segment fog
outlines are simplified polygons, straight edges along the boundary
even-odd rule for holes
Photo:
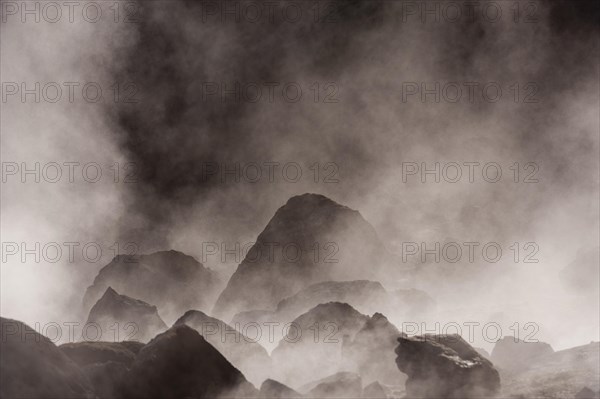
[[[423,22],[418,15],[407,14],[406,3],[354,1],[334,4],[330,21],[315,23],[307,3],[299,21],[224,21],[193,1],[140,1],[137,23],[114,22],[107,5],[99,22],[24,23],[12,15],[2,25],[2,82],[100,82],[106,93],[103,101],[21,102],[17,95],[2,103],[2,162],[98,162],[107,177],[94,184],[84,180],[22,183],[18,174],[2,185],[2,243],[97,242],[104,248],[102,259],[91,263],[79,256],[71,263],[63,257],[56,263],[10,255],[2,264],[2,314],[31,324],[85,320],[80,300],[99,269],[112,260],[111,245],[133,243],[138,254],[171,248],[192,255],[227,280],[242,259],[205,253],[206,243],[224,244],[229,248],[254,242],[274,214],[290,197],[308,192],[319,193],[360,212],[373,227],[386,248],[401,259],[407,243],[427,243],[428,248],[449,242],[499,243],[504,253],[499,263],[488,262],[477,252],[476,260],[425,266],[417,262],[416,271],[381,282],[386,289],[417,288],[426,292],[438,303],[434,311],[409,321],[401,314],[385,314],[400,329],[405,322],[431,323],[498,322],[507,336],[515,322],[539,325],[536,337],[560,349],[600,340],[597,286],[586,292],[565,286],[559,274],[581,252],[595,251],[599,238],[598,35],[594,12],[570,6],[568,2],[536,2],[535,21],[515,22],[512,8],[500,3],[503,14],[495,23],[480,17]],[[210,92],[223,83],[229,91],[235,83],[261,85],[264,94],[258,102],[236,101]],[[430,173],[422,183],[420,167],[434,168],[434,163],[462,165],[462,177],[453,184],[442,174],[438,184]],[[456,83],[464,95],[456,102],[446,101],[456,86],[450,86],[437,103],[430,94],[421,102],[421,83],[434,87]],[[115,83],[134,83],[136,103],[113,102],[110,87]],[[113,181],[109,164],[135,165],[135,182]],[[482,166],[494,162],[501,166],[502,178],[494,184],[483,179]],[[303,90],[298,102],[286,101],[279,89],[292,81]],[[248,173],[235,182],[231,175],[218,175],[213,167],[234,169],[236,163]],[[479,89],[493,81],[503,94],[493,103]],[[535,243],[537,263],[525,263],[526,243]],[[282,176],[283,165],[298,164],[303,175],[293,183],[294,169]],[[265,83],[277,82],[274,100],[269,102]],[[478,162],[471,183],[465,162]],[[272,182],[264,163],[277,162]],[[261,179],[255,180],[250,164],[261,165]],[[473,101],[468,101],[468,84],[477,82]],[[493,345],[480,337],[472,344],[490,349]],[[518,262],[514,261],[513,243],[520,248]],[[534,182],[524,182],[535,167]],[[514,162],[519,163],[516,183]]]

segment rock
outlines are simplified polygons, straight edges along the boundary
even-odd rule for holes
[[[101,335],[100,340],[108,341],[133,340],[147,342],[157,334],[167,329],[167,327],[158,314],[157,308],[143,301],[119,294],[109,286],[105,293],[100,299],[92,308],[89,314],[86,326],[92,323],[96,323]],[[91,328],[87,328],[83,331],[95,331]]]
[[[245,375],[248,380],[256,384],[260,384],[263,380],[269,376],[271,369],[271,359],[265,349],[252,338],[246,336],[222,321],[211,317],[200,311],[191,310],[187,312],[175,322],[175,325],[185,324],[195,329],[229,361]],[[243,328],[243,331],[250,331],[256,339],[259,334],[263,334],[262,326],[254,327]]]
[[[361,377],[357,374],[349,372],[340,372],[323,379],[310,383],[299,389],[307,394],[305,395],[310,398],[358,398],[362,396],[362,382]]]
[[[2,382],[0,386],[0,397],[7,399],[12,398],[93,398],[94,394],[91,385],[78,366],[47,338],[36,332],[24,323],[10,319],[0,318],[0,329],[1,333],[0,346],[0,373]]]
[[[391,257],[371,225],[356,211],[341,205],[321,195],[313,194],[305,194],[290,198],[286,204],[279,208],[235,272],[216,302],[213,313],[218,316],[225,319],[238,312],[254,309],[262,309],[273,310],[281,300],[292,295],[311,284],[331,280],[357,280],[362,279],[377,280]]]
[[[493,397],[500,388],[500,378],[498,373],[491,362],[482,357],[467,343],[459,335],[426,335],[408,338],[402,337],[398,339],[399,344],[395,351],[397,355],[396,362],[400,370],[409,376],[406,385],[407,396],[411,398],[478,398]]]
[[[93,385],[94,391],[99,398],[111,399],[121,397],[120,387],[124,384],[124,379],[127,374],[128,370],[127,366],[124,363],[112,361],[101,363],[95,363],[89,364],[82,368],[83,372]]]
[[[58,347],[64,353],[72,360],[80,366],[85,366],[96,363],[113,362],[129,365],[132,363],[135,357],[135,353],[128,348],[124,343],[108,342],[91,342],[68,343]]]
[[[377,381],[376,381],[366,386],[363,390],[363,398],[376,399],[387,399],[391,393],[391,391],[382,385]]]
[[[141,349],[131,367],[122,390],[124,398],[215,398],[219,396],[228,397],[253,397],[258,396],[258,392],[251,384],[247,382],[242,373],[237,369],[196,331],[188,326],[180,324],[157,336]]]
[[[400,332],[385,316],[379,313],[375,313],[356,334],[353,340],[346,341],[343,346],[343,352],[344,362],[355,365],[357,371],[365,382],[382,381],[387,384],[403,384],[406,380],[406,375],[399,371],[395,363],[394,347],[396,347],[398,338],[405,335]]]
[[[594,342],[589,344],[555,352],[539,358],[535,366],[517,373],[505,373],[501,368],[502,384],[502,397],[520,396],[529,398],[536,397],[554,398],[558,399],[574,397],[583,387],[587,387],[594,391],[600,390],[600,382],[598,378],[600,374],[600,343]]]
[[[575,399],[595,399],[600,398],[600,392],[595,392],[589,388],[588,387],[584,387],[575,395]]]
[[[93,285],[86,290],[83,301],[83,305],[86,312],[92,307],[110,286],[120,293],[156,305],[165,319],[170,323],[189,309],[209,310],[221,287],[221,283],[216,273],[210,269],[205,267],[194,258],[183,253],[171,250],[158,252],[146,255],[118,255],[109,264],[102,268],[94,280]]]
[[[335,373],[345,366],[342,356],[342,344],[344,340],[351,340],[367,321],[369,316],[361,314],[349,305],[344,303],[332,302],[319,305],[294,320],[288,327],[286,336],[282,339],[272,353],[274,378],[293,387],[299,386],[318,379],[325,375],[330,375]]]
[[[271,379],[266,379],[262,384],[260,388],[260,398],[267,399],[273,399],[296,398],[300,398],[303,396],[297,392],[283,384]]]
[[[126,348],[136,355],[138,354],[141,349],[144,345],[145,344],[138,341],[123,341],[118,343],[120,344],[120,345]]]
[[[84,342],[63,344],[58,348],[77,364],[82,367],[81,369],[92,385],[95,393],[101,398],[114,398],[120,396],[119,388],[123,383],[123,378],[128,373],[128,368],[133,362],[136,355],[144,344],[132,341],[126,341],[122,342]]]
[[[490,359],[496,366],[506,371],[513,372],[519,372],[534,365],[542,357],[555,352],[549,344],[542,342],[525,342],[512,337],[507,336],[497,341],[492,351]]]
[[[384,306],[389,298],[387,292],[379,282],[364,280],[357,280],[353,281],[325,281],[310,285],[304,288],[295,294],[280,301],[277,305],[277,313],[280,315],[291,315],[291,320],[301,314],[306,312],[319,304],[331,302],[338,302],[347,303],[363,313],[369,313]]]

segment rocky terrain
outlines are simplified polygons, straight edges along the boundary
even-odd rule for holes
[[[438,398],[474,399],[495,397],[500,389],[500,375],[491,362],[484,358],[458,335],[427,335],[408,338],[402,337],[398,339],[399,344],[396,350],[398,368],[408,376],[406,383],[406,393],[409,398],[425,398],[429,399]]]
[[[92,386],[80,369],[80,367],[67,356],[46,337],[42,336],[25,324],[15,320],[0,318],[0,330],[2,334],[0,341],[0,377],[0,398],[94,398]]]
[[[83,301],[84,311],[88,312],[109,287],[124,295],[156,305],[162,316],[169,322],[173,321],[187,310],[192,309],[209,310],[213,303],[218,290],[222,288],[216,273],[205,267],[194,258],[181,252],[172,250],[156,252],[146,255],[118,255],[107,265],[101,269],[90,287],[86,290]]]
[[[192,397],[196,398],[233,397],[249,397],[258,395],[258,391],[246,380],[241,372],[234,367],[211,345],[195,330],[185,325],[177,325],[156,337],[140,350],[127,375],[122,388],[123,398],[183,398]]]
[[[119,294],[109,286],[104,294],[92,308],[87,319],[86,325],[94,324],[98,329],[101,336],[85,337],[90,340],[118,341],[132,339],[143,342],[146,342],[153,338],[156,334],[167,329],[167,327],[158,314],[157,308],[143,301]],[[89,327],[86,331],[91,330]]]
[[[385,289],[378,274],[387,268],[387,254],[369,224],[356,212],[321,196],[309,194],[292,198],[275,215],[256,242],[266,243],[280,236],[285,243],[299,242],[305,250],[317,238],[350,244],[361,238],[366,243],[350,255],[344,254],[339,265],[329,265],[304,256],[294,265],[283,262],[280,251],[272,263],[261,257],[254,264],[246,257],[217,301],[215,312],[234,316],[228,324],[208,312],[215,279],[213,273],[188,256],[172,250],[133,258],[117,257],[100,272],[93,285],[86,292],[86,302],[98,298],[90,307],[87,325],[97,325],[100,333],[58,346],[20,322],[2,318],[1,399],[22,398],[221,398],[328,398],[453,398],[457,399],[504,398],[597,398],[600,387],[600,343],[594,343],[556,352],[544,342],[523,342],[507,336],[498,341],[490,354],[480,348],[474,348],[458,335],[431,335],[407,336],[386,317],[386,311],[403,321],[434,311],[436,304],[428,294],[416,289]],[[161,318],[163,310],[172,315],[183,308],[170,328]],[[260,345],[270,334],[268,326],[274,326],[276,340]],[[381,256],[364,268],[365,259],[375,251]]]
[[[344,341],[353,338],[362,328],[370,317],[360,313],[347,304],[335,302],[321,304],[295,319],[285,337],[280,340],[278,345],[271,354],[274,365],[274,378],[294,388],[319,379],[326,375],[332,375],[339,371],[342,361],[342,346]],[[298,361],[292,361],[288,359],[298,359]]]
[[[250,338],[220,320],[211,317],[199,311],[192,310],[187,312],[175,322],[175,326],[184,324],[194,329],[199,333],[225,357],[229,361],[245,375],[248,380],[259,386],[271,373],[271,360],[267,352],[256,340],[256,338]],[[256,328],[248,327],[250,331],[257,332],[263,331]]]
[[[501,370],[502,384],[502,394],[508,397],[517,397],[532,398],[536,397],[555,398],[573,398],[586,387],[594,392],[600,391],[600,342],[594,342],[589,344],[555,352],[534,358],[517,373]]]
[[[129,366],[134,360],[136,355],[145,344],[133,341],[113,342],[91,341],[82,341],[84,342],[69,343],[59,346],[59,349],[78,365],[83,367],[91,364],[98,363],[113,362],[122,363]]]
[[[317,194],[305,194],[290,198],[287,203],[278,210],[262,232],[257,236],[256,242],[231,278],[216,302],[213,312],[216,316],[226,319],[241,311],[250,310],[275,310],[279,302],[313,283],[335,280],[376,280],[390,264],[392,258],[370,224],[356,211]]]
[[[342,352],[343,360],[347,367],[353,367],[361,376],[364,383],[381,382],[390,385],[403,385],[406,380],[406,375],[399,371],[395,363],[394,351],[399,337],[404,336],[385,316],[376,312],[363,326],[352,339],[348,339],[343,343]]]

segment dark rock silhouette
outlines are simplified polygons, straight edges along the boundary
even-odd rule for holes
[[[89,364],[82,368],[83,372],[92,384],[95,394],[102,399],[112,399],[121,397],[120,387],[124,384],[128,369],[127,365],[123,363],[114,361],[109,361],[107,362]]]
[[[303,396],[301,394],[283,384],[271,379],[266,379],[262,384],[260,388],[260,398],[267,399],[273,399],[296,398],[300,398]]]
[[[555,352],[549,344],[542,342],[528,342],[522,341],[516,338],[507,336],[497,341],[493,349],[489,359],[498,367],[506,371],[513,372],[519,372],[536,364],[540,357],[546,356]]]
[[[82,371],[91,383],[96,395],[101,398],[115,398],[120,396],[119,388],[123,383],[123,379],[128,371],[128,367],[131,365],[140,349],[145,345],[141,343],[133,341],[126,341],[122,342],[89,342],[69,343],[61,345],[59,349],[80,366]]]
[[[250,338],[220,320],[211,317],[202,312],[194,310],[190,310],[175,322],[175,325],[179,325],[184,324],[195,329],[229,361],[245,375],[247,379],[254,383],[259,384],[270,374],[271,368],[271,360],[266,350],[259,344],[255,340],[258,334],[262,334],[262,330],[263,326],[241,325],[242,331],[248,331],[253,334],[255,338]]]
[[[356,334],[352,340],[347,340],[343,346],[343,356],[346,367],[353,365],[361,376],[364,382],[368,383],[379,380],[387,384],[403,384],[406,380],[406,375],[399,371],[395,362],[394,348],[396,347],[398,338],[405,335],[398,330],[385,316],[379,313],[375,313]]]
[[[86,324],[96,323],[98,329],[101,336],[101,340],[108,341],[135,340],[143,342],[147,342],[158,333],[167,329],[166,325],[157,313],[157,308],[143,301],[119,294],[109,286],[105,293],[91,309]]]
[[[278,210],[257,238],[256,242],[230,279],[225,289],[218,298],[213,313],[218,316],[226,319],[241,311],[257,309],[274,310],[279,301],[294,294],[309,285],[320,281],[339,280],[377,279],[390,256],[371,225],[356,211],[341,205],[321,195],[313,194],[305,194],[290,198],[287,203]]]
[[[80,366],[85,366],[96,363],[102,363],[111,361],[128,365],[132,363],[137,352],[144,344],[137,342],[130,342],[126,344],[125,342],[88,342],[68,343],[58,347],[64,353],[72,360]],[[135,352],[129,348],[133,348],[139,346]]]
[[[177,325],[159,335],[142,348],[134,361],[121,389],[123,398],[215,398],[219,396],[228,397],[258,397],[258,391],[246,380],[241,372],[237,369],[196,331],[185,325]]]
[[[0,341],[0,397],[4,399],[17,398],[93,398],[92,386],[76,364],[47,338],[36,332],[24,323],[10,319],[0,318],[0,330],[2,335]]]
[[[306,396],[310,398],[357,398],[362,397],[362,380],[359,374],[348,372],[340,372],[320,380],[309,383],[300,388],[301,391],[306,393]]]
[[[502,397],[540,397],[561,399],[575,396],[584,386],[596,391],[600,390],[600,381],[598,377],[600,373],[600,343],[594,342],[589,344],[555,352],[538,358],[534,366],[519,372],[506,372],[500,368],[502,380]]]
[[[408,375],[406,386],[407,396],[411,398],[455,398],[465,399],[470,398],[477,399],[495,396],[500,387],[500,379],[499,374],[493,366],[491,362],[482,357],[467,343],[458,335],[427,335],[408,338],[402,337],[398,339],[399,344],[395,351],[397,355],[396,363],[401,371]]]
[[[84,309],[86,313],[102,295],[108,287],[112,287],[119,293],[156,305],[165,319],[171,322],[189,309],[209,310],[212,305],[221,286],[218,276],[214,271],[205,267],[194,258],[177,251],[171,250],[158,252],[146,255],[118,255],[107,265],[101,269],[94,280],[93,285],[87,288],[83,301]]]
[[[325,304],[321,304],[295,319],[289,326],[286,336],[282,339],[271,354],[273,361],[273,374],[276,379],[294,387],[319,379],[324,375],[331,375],[339,371],[343,365],[342,352],[342,344],[344,340],[351,340],[365,324],[369,318],[345,303],[332,302]]]

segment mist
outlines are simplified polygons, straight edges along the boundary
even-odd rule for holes
[[[85,320],[89,311],[82,298],[98,273],[117,254],[138,255],[173,249],[192,256],[216,273],[224,287],[279,209],[295,196],[314,192],[358,212],[385,248],[385,261],[362,261],[368,246],[354,230],[333,229],[322,236],[341,243],[337,256],[348,264],[348,280],[374,279],[387,291],[418,289],[432,298],[436,305],[415,313],[391,305],[382,312],[401,332],[410,327],[413,334],[445,333],[435,325],[459,324],[466,340],[468,322],[499,324],[503,335],[530,334],[559,350],[600,340],[598,285],[580,283],[597,277],[600,211],[598,57],[598,7],[591,2],[537,1],[532,12],[524,2],[491,2],[503,14],[491,20],[479,11],[451,22],[439,9],[423,14],[422,2],[360,1],[321,3],[282,1],[256,22],[233,7],[230,14],[203,1],[134,1],[130,21],[126,12],[115,21],[109,5],[103,4],[104,17],[94,24],[76,16],[75,21],[24,23],[3,8],[1,69],[3,86],[2,117],[2,315],[34,325]],[[9,84],[44,82],[96,82],[104,89],[102,101],[33,101],[34,95],[9,94]],[[7,172],[9,165],[36,164],[62,164],[63,177],[55,183]],[[10,252],[23,242],[29,248],[57,242],[64,252],[56,262]],[[455,243],[464,251],[456,263],[421,251]],[[101,166],[102,179],[92,183],[80,177],[79,167],[91,161]],[[477,328],[470,345],[491,351],[495,344]],[[103,252],[91,261],[80,252],[87,242],[97,244]],[[503,249],[497,260],[490,261],[482,251],[488,242]],[[350,304],[370,317],[380,302]],[[79,162],[73,183],[67,180],[65,162]],[[170,325],[182,315],[170,310],[159,315]],[[64,242],[77,242],[74,259],[69,260]],[[302,314],[273,314],[281,322],[291,322]],[[222,319],[226,324],[240,311],[278,309],[238,309]],[[470,261],[465,243],[478,243]],[[364,271],[384,262],[373,278]],[[203,311],[211,316],[217,294]],[[278,342],[263,343],[271,355]],[[290,21],[289,6],[301,16]],[[251,2],[265,9],[268,2]]]

